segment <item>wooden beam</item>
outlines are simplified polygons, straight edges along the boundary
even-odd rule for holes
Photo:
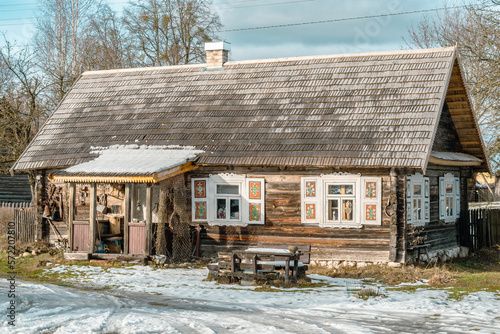
[[[97,214],[96,207],[97,198],[96,193],[97,193],[96,188],[96,183],[91,183],[90,188],[90,198],[89,221],[89,249],[88,251],[91,255],[95,250],[95,235],[97,227],[97,223],[96,218]]]
[[[128,254],[129,242],[129,223],[131,219],[131,214],[130,216],[131,208],[130,201],[131,197],[130,195],[131,189],[131,185],[132,184],[129,183],[125,184],[124,206],[124,247],[123,252],[124,254]]]
[[[69,252],[73,251],[74,226],[73,225],[74,215],[75,201],[75,197],[76,187],[75,183],[71,183],[69,184],[68,195],[68,232]]]
[[[144,256],[149,256],[151,251],[152,237],[152,184],[147,184],[146,191],[146,224],[145,239],[146,237],[145,244]]]

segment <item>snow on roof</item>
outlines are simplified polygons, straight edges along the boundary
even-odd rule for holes
[[[469,162],[482,162],[482,160],[476,157],[469,154],[464,153],[452,152],[442,152],[432,151],[431,154],[433,157],[444,160],[456,161]]]
[[[186,146],[172,145],[166,146],[142,145],[132,144],[130,145],[115,145],[107,147],[93,147],[91,153],[98,154],[96,159],[73,166],[68,168],[63,171],[64,174],[69,174],[120,175],[149,175],[181,165],[191,160],[204,151],[198,150],[191,146]]]

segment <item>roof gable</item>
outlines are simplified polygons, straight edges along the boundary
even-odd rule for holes
[[[148,145],[189,145],[203,151],[197,164],[291,166],[399,167],[425,168],[449,81],[455,59],[455,48],[443,48],[362,54],[277,59],[226,63],[223,71],[205,71],[204,65],[200,65],[90,72],[84,73],[48,120],[16,164],[15,169],[58,168],[79,164],[92,159],[91,147],[133,143]],[[449,93],[450,102],[456,97]]]

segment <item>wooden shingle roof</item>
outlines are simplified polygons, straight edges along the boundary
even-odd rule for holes
[[[196,163],[223,165],[403,167],[425,168],[456,59],[455,48],[436,49],[246,61],[226,62],[223,70],[208,70],[205,64],[151,68],[86,72],[79,79],[14,166],[18,170],[67,167],[93,159],[91,147],[129,144],[193,146],[204,152]],[[474,116],[469,114],[469,122],[464,130],[471,137],[467,144],[473,154],[484,160],[484,152]]]

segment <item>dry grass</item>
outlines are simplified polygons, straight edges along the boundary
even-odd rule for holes
[[[437,285],[441,285],[452,279],[452,275],[445,266],[429,268],[420,267],[404,266],[400,268],[393,268],[386,266],[371,265],[364,267],[341,267],[337,269],[328,269],[316,266],[311,266],[308,271],[308,273],[314,273],[333,277],[363,279],[371,279],[391,285],[397,285],[403,283],[413,283],[418,281],[427,280],[431,281]]]
[[[13,222],[14,220],[14,208],[12,208],[0,207],[0,234],[4,236],[7,231],[7,226],[8,222]]]
[[[315,266],[309,268],[308,273],[314,273],[333,277],[363,279],[369,279],[386,284],[394,286],[403,283],[414,283],[418,281],[426,281],[429,286],[440,288],[444,287],[449,288],[452,294],[461,295],[465,293],[480,291],[486,291],[500,293],[500,249],[486,249],[480,251],[473,255],[463,259],[459,259],[449,263],[443,264],[436,264],[430,267],[418,266],[404,266],[400,268],[393,268],[385,266],[348,267],[341,267],[337,269],[333,269]],[[414,289],[414,287],[398,287],[398,289]]]

